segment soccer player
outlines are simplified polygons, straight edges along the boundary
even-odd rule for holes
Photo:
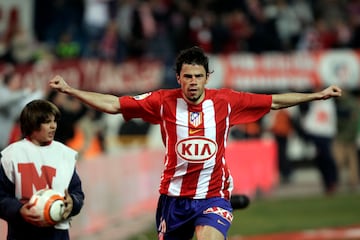
[[[159,239],[173,240],[177,239],[182,240],[191,239],[195,233],[198,240],[216,240],[225,239],[233,218],[231,205],[229,201],[233,187],[233,181],[225,159],[225,150],[229,128],[234,125],[256,121],[272,109],[279,109],[314,100],[323,100],[341,95],[341,89],[335,86],[331,86],[321,91],[312,93],[290,93],[270,95],[240,92],[229,89],[209,89],[205,87],[211,73],[208,66],[208,58],[200,47],[191,47],[180,52],[176,60],[176,79],[181,88],[177,89],[163,89],[135,96],[126,96],[118,97],[114,95],[85,91],[71,87],[61,76],[56,76],[48,82],[50,87],[77,98],[86,104],[100,111],[112,114],[121,113],[125,119],[140,118],[153,124],[160,124],[161,128],[162,140],[166,148],[164,160],[165,168],[162,174],[159,190],[160,194],[156,217]]]
[[[44,100],[33,100],[24,107],[20,115],[20,127],[25,138],[9,145],[1,152],[0,165],[0,218],[7,220],[8,228],[7,240],[26,240],[30,239],[43,240],[69,240],[69,229],[71,217],[77,215],[80,211],[83,205],[84,195],[81,184],[81,181],[76,171],[76,167],[77,152],[61,143],[53,140],[60,115],[59,109],[51,102]],[[64,198],[65,208],[62,217],[64,219],[55,225],[50,226],[42,220],[41,216],[33,210],[32,205],[29,200],[36,191],[45,188],[51,188],[59,192],[64,193]]]

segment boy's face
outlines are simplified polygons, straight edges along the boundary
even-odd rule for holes
[[[50,116],[47,121],[41,124],[39,130],[33,132],[30,137],[31,141],[35,144],[41,146],[49,144],[54,138],[57,126],[57,123],[54,116]]]
[[[201,65],[183,64],[181,70],[180,75],[177,75],[177,80],[181,87],[183,94],[184,98],[188,101],[194,104],[197,104],[201,102],[204,98],[204,92],[205,86],[208,80],[208,76],[206,73],[205,68]]]

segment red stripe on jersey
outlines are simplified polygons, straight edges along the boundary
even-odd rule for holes
[[[161,125],[161,129],[163,140],[165,144],[166,148],[166,152],[164,162],[165,168],[162,175],[161,180],[159,191],[162,194],[168,194],[169,192],[170,184],[176,170],[177,162],[175,159],[177,158],[174,148],[177,139],[170,136],[176,136],[176,121],[175,123],[176,115],[175,108],[169,108],[171,109],[162,110],[162,114],[163,115],[166,110],[167,116],[163,118],[173,119],[173,121],[163,121]],[[168,99],[166,106],[163,106],[163,108],[167,106],[176,106],[177,99],[176,98],[172,99]]]

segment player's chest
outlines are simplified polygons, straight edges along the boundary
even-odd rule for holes
[[[200,105],[192,106],[185,103],[179,103],[174,107],[163,108],[163,117],[165,125],[169,126],[176,127],[178,131],[187,131],[191,135],[199,132],[208,130],[211,131],[215,131],[223,128],[227,124],[229,117],[229,112],[227,108],[215,105],[212,101],[206,101]]]

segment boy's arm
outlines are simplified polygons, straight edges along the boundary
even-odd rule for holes
[[[75,169],[70,183],[68,189],[68,193],[71,195],[73,207],[69,217],[79,214],[83,206],[85,197],[84,193],[82,189],[82,186],[80,178],[76,171]]]
[[[6,221],[13,222],[18,221],[22,218],[20,214],[20,210],[23,204],[17,199],[15,197],[15,185],[8,179],[2,166],[0,161],[0,218],[4,219]]]

